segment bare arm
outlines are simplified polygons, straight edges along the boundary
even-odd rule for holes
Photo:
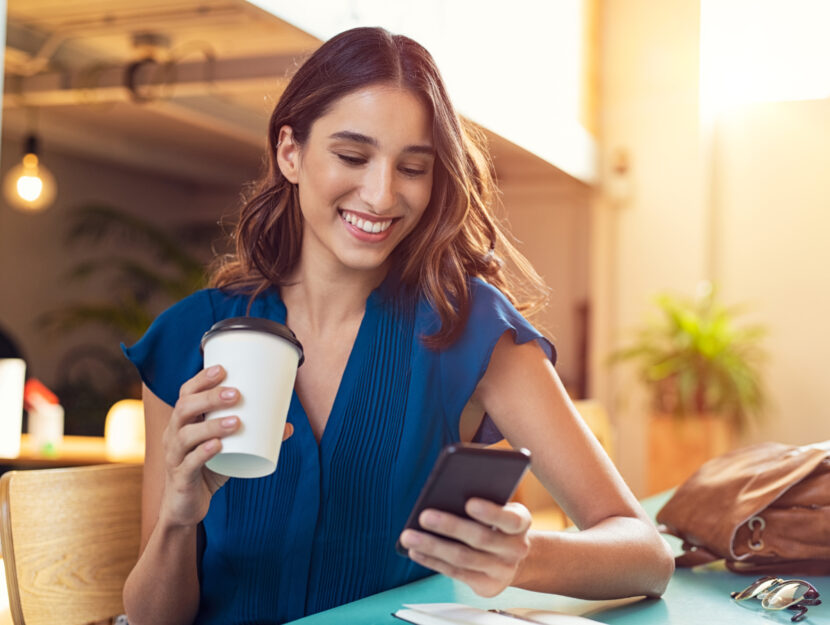
[[[440,514],[431,525],[422,517],[421,524],[465,542],[463,546],[423,534],[412,548],[417,562],[468,583],[480,594],[493,595],[508,585],[584,598],[605,598],[662,594],[673,571],[673,559],[669,549],[597,441],[573,407],[555,371],[537,343],[516,346],[508,333],[497,344],[486,372],[473,398],[491,417],[512,445],[530,448],[533,459],[533,471],[582,532],[529,532],[530,516],[524,507],[514,503],[504,507],[480,500],[468,501],[467,512],[480,523]]]
[[[124,590],[124,604],[131,625],[182,625],[192,623],[197,613],[199,600],[199,586],[197,574],[197,525],[206,515],[211,496],[227,479],[206,469],[203,464],[221,449],[220,438],[238,428],[238,418],[226,426],[218,420],[204,421],[201,415],[211,409],[236,403],[238,394],[223,398],[218,384],[225,376],[221,369],[211,377],[204,370],[184,385],[175,409],[156,396],[145,386],[143,390],[146,430],[146,446],[142,498],[142,529],[140,558],[127,579]]]
[[[516,347],[509,335],[504,335],[499,342],[477,392],[485,409],[512,445],[526,447],[532,451],[534,472],[582,532],[534,532],[529,535],[531,547],[519,570],[514,584],[530,589],[589,598],[619,597],[641,594],[661,596],[673,571],[673,558],[668,547],[590,430],[577,413],[553,367],[535,342]]]

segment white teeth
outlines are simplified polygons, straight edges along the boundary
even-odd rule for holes
[[[374,222],[360,218],[353,214],[342,210],[341,215],[344,220],[367,233],[379,233],[385,231],[391,224],[393,220],[388,220],[380,222]]]

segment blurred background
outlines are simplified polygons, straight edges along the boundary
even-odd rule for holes
[[[322,41],[353,25],[378,25],[413,37],[433,52],[460,112],[486,129],[503,195],[504,216],[521,248],[551,286],[549,307],[534,320],[554,339],[560,355],[557,370],[634,491],[641,496],[675,484],[705,458],[734,446],[764,439],[799,444],[830,438],[825,369],[830,353],[826,319],[830,313],[830,181],[830,44],[825,35],[830,7],[825,1],[711,0],[517,0],[509,4],[478,0],[425,0],[417,4],[373,0],[294,2],[266,0],[6,0],[5,23],[0,224],[0,357],[20,352],[27,361],[27,374],[43,381],[62,400],[67,434],[102,434],[108,407],[139,392],[139,382],[118,347],[136,340],[156,314],[202,284],[204,264],[222,248],[243,188],[259,174],[268,116],[292,70]]]

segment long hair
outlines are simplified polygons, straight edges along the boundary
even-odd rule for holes
[[[527,260],[511,244],[495,217],[494,208],[499,202],[492,166],[485,146],[483,133],[459,117],[452,105],[434,59],[421,45],[404,36],[391,34],[384,29],[363,27],[345,31],[323,44],[297,70],[276,105],[269,122],[266,170],[243,205],[234,233],[235,253],[219,259],[210,281],[212,286],[257,295],[271,286],[284,286],[300,258],[303,224],[296,187],[283,176],[275,160],[280,127],[291,126],[294,138],[301,146],[307,141],[313,121],[324,115],[338,99],[368,85],[390,83],[413,91],[431,112],[436,157],[431,198],[417,227],[402,240],[390,258],[402,288],[424,295],[435,308],[442,322],[439,331],[423,340],[434,349],[450,345],[462,331],[470,308],[470,277],[479,277],[500,289],[520,311],[531,315],[544,305],[548,289]]]

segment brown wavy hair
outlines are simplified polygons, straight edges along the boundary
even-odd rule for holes
[[[412,39],[377,28],[362,27],[346,31],[325,42],[299,67],[280,98],[270,118],[265,173],[252,187],[233,234],[236,252],[218,259],[210,285],[255,296],[269,287],[285,285],[300,257],[303,226],[297,187],[284,178],[275,160],[280,127],[291,126],[294,139],[302,146],[308,138],[311,126],[342,96],[375,83],[393,84],[413,91],[431,111],[435,159],[432,195],[418,226],[399,245],[390,258],[401,288],[424,295],[440,315],[441,329],[423,340],[433,349],[450,345],[462,331],[471,305],[469,277],[478,277],[500,289],[522,313],[531,315],[546,304],[547,287],[528,261],[515,249],[500,226],[493,208],[501,205],[482,131],[459,117],[451,103],[436,64],[429,53]]]

